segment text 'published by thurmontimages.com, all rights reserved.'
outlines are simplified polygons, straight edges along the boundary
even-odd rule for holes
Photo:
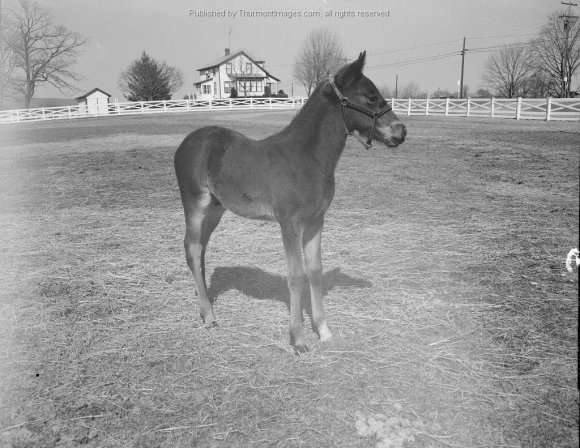
[[[383,19],[391,17],[391,10],[357,10],[339,9],[335,10],[331,9],[322,11],[318,10],[260,10],[238,9],[187,9],[188,15],[193,18],[214,18],[245,19],[267,18],[296,19],[302,18],[337,19],[356,18]]]

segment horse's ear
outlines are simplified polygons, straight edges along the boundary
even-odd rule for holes
[[[357,64],[360,69],[361,76],[365,64],[366,56],[366,50],[359,54],[359,57],[356,62],[355,60],[355,64]]]
[[[366,51],[362,51],[359,55],[358,59],[350,64],[346,66],[337,73],[336,80],[337,84],[343,87],[346,87],[357,81],[361,78],[365,62],[366,56]]]

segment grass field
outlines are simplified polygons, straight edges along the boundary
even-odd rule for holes
[[[575,123],[402,116],[408,127],[408,142],[396,149],[366,150],[350,139],[336,174],[337,190],[323,233],[325,304],[333,341],[321,345],[307,325],[308,355],[294,357],[288,339],[288,296],[281,238],[276,224],[244,220],[227,212],[211,240],[207,258],[210,295],[216,298],[217,328],[205,328],[199,319],[193,281],[185,262],[182,244],[184,224],[172,163],[174,151],[188,132],[207,124],[222,124],[259,139],[287,125],[293,113],[216,112],[22,124],[0,128],[0,262],[3,270],[0,279],[0,445],[18,447],[520,447],[569,447],[578,445],[577,333],[577,272],[569,275],[564,264],[566,253],[578,245],[579,147],[580,127]]]

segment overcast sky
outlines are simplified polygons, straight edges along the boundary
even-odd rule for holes
[[[85,35],[90,41],[74,69],[85,78],[78,83],[79,95],[98,87],[123,101],[118,85],[119,75],[142,51],[181,69],[184,75],[184,85],[173,97],[178,100],[193,90],[192,84],[198,80],[198,68],[222,55],[226,47],[231,46],[232,51],[243,49],[266,63],[266,68],[283,83],[279,86],[290,94],[293,87],[296,96],[304,94],[304,89],[293,77],[294,60],[309,30],[324,26],[339,34],[347,57],[353,59],[363,50],[367,51],[366,75],[378,85],[394,87],[395,75],[399,75],[399,88],[413,80],[425,91],[432,92],[439,88],[455,91],[460,77],[462,40],[466,37],[465,83],[473,92],[483,84],[481,78],[485,61],[490,53],[486,49],[518,40],[527,41],[541,29],[548,14],[563,7],[558,0],[220,0],[37,0],[52,9],[54,22]],[[64,96],[53,89],[41,88],[36,97]],[[256,17],[256,12],[267,12],[275,17]]]

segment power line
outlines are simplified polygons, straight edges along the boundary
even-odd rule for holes
[[[510,33],[516,32],[530,28],[536,28],[544,24],[543,20],[538,22],[534,22],[524,26],[518,28],[510,29],[510,31],[500,34],[494,33],[494,36],[470,36],[470,39],[478,40],[485,39],[500,39],[504,38],[523,37],[530,35],[535,35],[537,34],[514,35]]]
[[[394,50],[388,50],[377,52],[370,52],[366,54],[370,55],[390,54],[417,49],[422,49],[428,47],[437,46],[456,42],[456,39],[455,39],[447,41],[434,43],[426,45],[421,45],[413,47],[402,48]]]
[[[437,55],[428,57],[418,58],[416,59],[403,61],[384,64],[366,67],[368,69],[375,69],[391,67],[395,67],[412,64],[433,61],[451,57],[456,56],[460,53],[458,51],[454,51],[454,52]]]
[[[488,46],[486,47],[478,47],[470,49],[469,51],[474,52],[488,52],[511,47],[519,47],[528,46],[532,44],[529,42],[515,42],[513,43],[505,44]]]

